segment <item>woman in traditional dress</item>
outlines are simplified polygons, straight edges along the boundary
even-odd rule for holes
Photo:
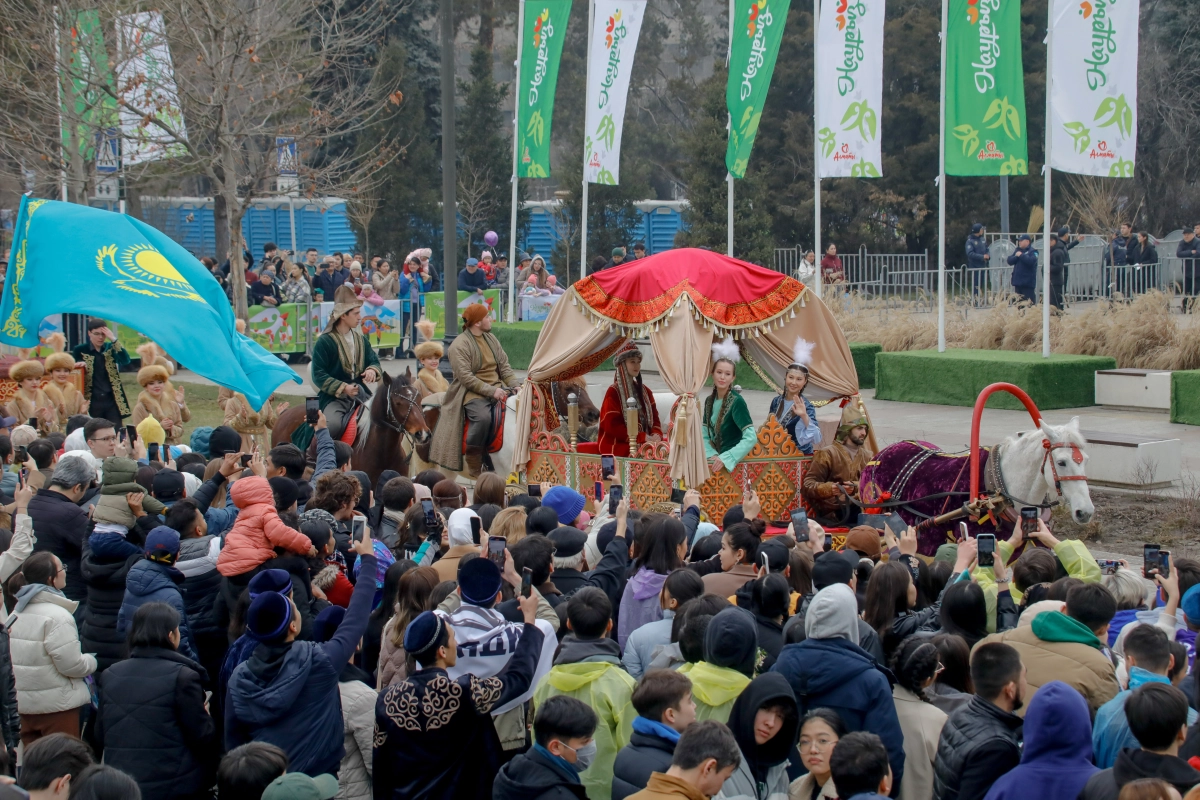
[[[736,365],[741,358],[736,344],[731,337],[712,346],[714,360],[712,369],[713,391],[705,401],[703,412],[703,435],[706,455],[712,472],[716,473],[724,469],[731,472],[751,450],[758,438],[745,401],[733,387]]]
[[[82,393],[72,380],[72,373],[75,367],[75,360],[70,353],[65,352],[65,337],[60,333],[54,333],[49,336],[49,344],[56,351],[45,359],[45,370],[53,379],[42,388],[56,408],[60,423],[64,423],[72,416],[87,413],[88,404]]]
[[[152,417],[159,422],[165,433],[165,444],[170,445],[180,445],[185,443],[184,434],[184,423],[190,421],[191,414],[186,402],[184,388],[173,388],[169,382],[169,373],[165,366],[150,363],[138,370],[137,379],[142,388],[132,411],[132,424],[136,426],[148,417]]]
[[[35,359],[17,361],[9,369],[9,378],[17,384],[17,388],[6,409],[7,415],[14,418],[21,424],[35,418],[38,432],[42,435],[59,430],[59,419],[56,407],[41,386],[45,372],[42,362]]]
[[[809,378],[808,364],[811,360],[813,344],[800,337],[794,346],[794,362],[787,367],[784,390],[771,401],[770,412],[786,429],[799,449],[806,455],[812,455],[814,448],[821,442],[821,433],[816,419],[814,405],[802,395]]]
[[[227,401],[224,410],[224,424],[230,426],[241,435],[241,450],[245,453],[253,452],[256,446],[264,458],[270,449],[270,434],[280,415],[289,405],[288,401],[275,404],[276,395],[272,394],[260,411],[255,411],[242,393],[234,392]]]
[[[602,402],[597,442],[599,453],[627,457],[631,454],[624,412],[628,398],[635,398],[638,408],[638,428],[637,441],[639,445],[649,441],[661,441],[663,433],[653,394],[645,387],[641,376],[642,354],[631,339],[614,356],[615,373],[613,385],[609,387]]]

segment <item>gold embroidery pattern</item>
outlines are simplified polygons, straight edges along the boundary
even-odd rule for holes
[[[384,709],[387,717],[402,729],[417,732],[422,730],[418,716],[418,704],[415,690],[412,684],[406,682],[390,686],[384,697]]]
[[[25,229],[20,246],[15,256],[14,268],[16,275],[11,287],[13,299],[13,309],[3,328],[4,333],[9,336],[22,337],[28,332],[21,322],[22,302],[20,294],[20,285],[23,279],[27,263],[27,239],[32,217],[37,210],[48,201],[43,200],[29,201]]]
[[[426,731],[434,731],[448,724],[460,706],[462,687],[456,682],[452,682],[444,676],[437,676],[426,685],[420,708],[426,717]]]
[[[387,738],[386,730],[381,727],[377,721],[374,726],[373,747],[375,748],[379,748],[386,744]]]
[[[498,678],[494,677],[479,679],[474,675],[470,675],[470,686],[471,698],[478,714],[487,714],[495,706],[501,695],[503,684]]]

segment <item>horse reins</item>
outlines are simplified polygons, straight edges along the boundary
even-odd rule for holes
[[[406,425],[410,417],[415,404],[415,389],[413,395],[409,395],[409,390],[413,390],[411,386],[402,386],[401,390],[394,392],[396,396],[408,400],[408,408],[405,416],[402,420],[398,420],[393,410],[391,400],[393,393],[389,390],[387,397],[386,409],[383,418],[377,420],[379,424],[401,435],[408,441],[410,452],[415,448],[415,436],[406,430]]]

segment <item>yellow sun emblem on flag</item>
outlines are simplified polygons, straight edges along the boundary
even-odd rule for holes
[[[96,264],[100,271],[107,276],[114,278],[113,283],[120,288],[143,295],[160,298],[165,297],[204,302],[187,280],[165,256],[149,244],[142,243],[121,248],[114,244],[100,249],[97,253]]]

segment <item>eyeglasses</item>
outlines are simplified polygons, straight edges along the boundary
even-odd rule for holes
[[[802,750],[810,749],[814,747],[820,750],[824,750],[837,744],[838,738],[827,736],[819,736],[815,738],[801,737],[799,743],[799,748]]]
[[[104,437],[100,437],[88,440],[88,441],[92,442],[105,443],[115,442],[117,440],[117,436],[115,434],[108,436]]]

